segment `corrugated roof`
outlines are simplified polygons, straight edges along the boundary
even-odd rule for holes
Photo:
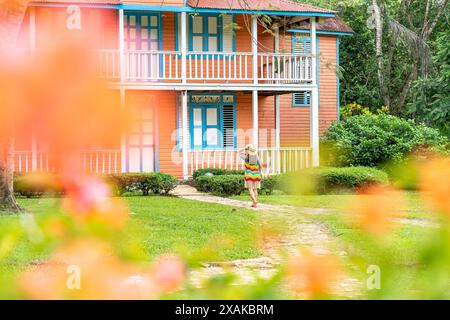
[[[337,17],[325,19],[324,22],[320,23],[317,24],[317,30],[324,31],[338,32],[345,33],[353,33],[353,31],[339,16],[335,16]],[[308,29],[310,28],[309,21],[303,21],[292,27],[290,28],[293,29]]]
[[[269,1],[253,0],[188,0],[187,4],[192,7],[197,8],[225,9],[238,10],[268,11],[277,11],[284,12],[282,11],[299,12],[324,13],[335,13],[335,11],[324,9],[318,7],[286,0],[273,0]]]
[[[33,3],[58,3],[77,4],[90,4],[94,5],[99,4],[109,4],[113,5],[120,4],[123,2],[120,0],[34,0],[30,2]]]

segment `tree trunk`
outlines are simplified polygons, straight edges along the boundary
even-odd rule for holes
[[[385,85],[385,71],[383,55],[383,46],[382,48],[383,40],[383,19],[381,9],[376,0],[372,0],[372,4],[373,16],[375,24],[375,46],[377,65],[377,70],[379,86],[381,96],[386,107],[390,110],[390,98],[387,90]]]
[[[14,144],[13,139],[10,139],[3,137],[0,143],[0,214],[8,214],[17,213],[21,211],[20,207],[16,201],[14,194],[13,187],[13,174],[14,148]]]

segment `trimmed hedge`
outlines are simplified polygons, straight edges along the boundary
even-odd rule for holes
[[[240,195],[246,188],[245,187],[243,176],[245,172],[244,170],[230,170],[209,168],[211,169],[201,169],[194,172],[193,177],[194,185],[199,191],[211,193],[222,196]],[[261,191],[269,195],[272,194],[277,184],[277,177],[274,176],[270,177],[264,177],[261,181]]]
[[[369,167],[348,167],[342,168],[324,167],[304,170],[296,173],[284,174],[279,176],[275,188],[289,194],[324,194],[339,191],[352,191],[372,185],[389,183],[388,175],[384,171]]]
[[[309,169],[293,173],[278,175],[263,178],[261,182],[261,192],[271,195],[275,189],[288,194],[323,194],[340,191],[350,191],[376,184],[385,184],[389,183],[388,175],[383,171],[369,167],[353,167],[339,168],[326,167]],[[204,175],[209,172],[206,168],[201,174],[195,174],[194,185],[199,191],[210,193],[221,196],[226,196],[239,195],[245,190],[243,174],[232,174],[236,171],[219,170],[214,172],[224,173],[217,175]]]
[[[166,195],[177,186],[179,182],[178,179],[170,175],[162,173],[127,173],[123,174],[115,174],[107,176],[107,180],[111,182],[116,187],[116,191],[119,196],[126,192],[141,191],[144,196],[148,196],[150,193],[155,194],[161,194]]]
[[[198,177],[212,175],[216,176],[229,175],[244,175],[245,171],[243,170],[232,170],[213,168],[208,168],[206,169],[201,169],[194,171],[193,176],[193,178],[195,181]]]
[[[13,189],[16,195],[23,196],[28,198],[35,197],[41,197],[48,194],[53,195],[59,196],[64,194],[64,190],[62,186],[58,183],[59,179],[53,174],[34,173],[30,173],[25,175],[18,175],[14,177]]]

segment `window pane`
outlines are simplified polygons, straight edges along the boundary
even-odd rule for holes
[[[207,111],[207,124],[208,126],[212,126],[217,125],[217,109],[215,108],[208,108]]]
[[[151,39],[153,40],[157,40],[158,38],[158,30],[156,29],[151,29]]]
[[[206,130],[206,138],[207,146],[217,146],[218,144],[218,130],[215,128],[210,128]]]
[[[141,164],[140,157],[140,149],[138,148],[129,148],[129,171],[132,172],[140,172],[140,162]]]
[[[202,113],[201,109],[197,108],[196,108],[194,109],[193,110],[194,114],[193,115],[193,125],[196,126],[201,126],[202,124]]]
[[[143,160],[142,166],[143,172],[153,172],[153,168],[154,166],[153,162],[154,162],[153,148],[143,148],[142,151],[142,162]]]
[[[148,26],[148,16],[142,16],[141,19],[141,25],[144,26]]]
[[[130,28],[129,31],[130,39],[135,39],[136,37],[136,29],[134,28]]]
[[[202,146],[202,129],[200,128],[194,128],[194,146]]]
[[[150,30],[146,29],[141,29],[141,39],[148,39],[148,31]]]
[[[129,136],[129,145],[140,145],[140,135],[133,134]]]
[[[158,25],[158,17],[156,16],[151,16],[151,26],[153,27],[157,27]]]
[[[142,144],[145,145],[153,145],[153,135],[149,134],[144,134],[142,137]]]
[[[217,17],[208,17],[208,33],[211,34],[217,34]]]
[[[209,37],[208,40],[208,51],[211,52],[217,52],[218,50],[217,41],[217,37]]]
[[[203,17],[201,16],[193,16],[193,33],[203,33]]]
[[[203,37],[199,36],[194,36],[193,39],[193,51],[203,51]]]
[[[136,25],[136,16],[129,16],[129,25],[134,25],[132,26]]]

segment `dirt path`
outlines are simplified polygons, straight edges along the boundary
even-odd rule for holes
[[[193,283],[200,286],[202,281],[206,278],[230,270],[238,275],[239,283],[249,283],[255,279],[255,274],[260,277],[269,277],[275,272],[277,267],[283,260],[282,254],[286,256],[296,255],[300,246],[309,248],[314,254],[324,255],[332,252],[346,259],[347,253],[343,251],[334,252],[334,239],[321,224],[312,221],[306,217],[312,214],[329,214],[334,211],[328,209],[298,208],[290,206],[261,204],[256,208],[251,208],[251,202],[242,201],[214,196],[198,192],[195,188],[183,185],[176,188],[172,194],[185,199],[245,208],[258,212],[261,225],[270,223],[275,219],[288,227],[281,237],[264,242],[263,252],[264,256],[254,259],[206,263],[204,270],[194,271],[191,277]],[[344,275],[334,286],[333,293],[341,297],[355,298],[360,296],[362,289],[361,281]]]

